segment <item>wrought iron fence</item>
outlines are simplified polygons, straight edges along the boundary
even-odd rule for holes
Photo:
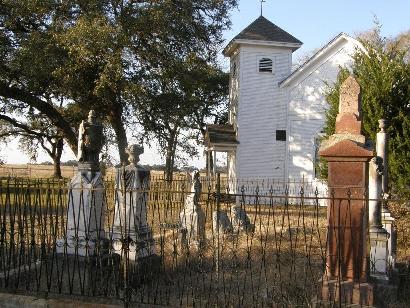
[[[82,188],[69,188],[66,182],[7,178],[0,180],[0,288],[8,292],[32,292],[39,295],[54,294],[109,298],[122,300],[124,304],[143,303],[176,306],[250,306],[254,307],[273,306],[306,306],[314,304],[322,286],[320,282],[326,270],[327,223],[326,218],[327,207],[321,206],[321,199],[331,204],[349,202],[348,196],[344,199],[329,198],[320,194],[317,189],[307,195],[303,186],[293,192],[285,184],[282,190],[275,190],[273,183],[263,187],[242,184],[231,188],[227,182],[216,179],[203,179],[197,204],[203,213],[203,220],[189,226],[195,234],[186,231],[187,203],[194,199],[193,183],[187,180],[170,183],[154,179],[140,190],[127,191],[112,182],[106,182],[103,190],[91,189],[90,197],[74,191]],[[396,279],[400,281],[398,293],[401,303],[409,303],[410,279],[409,269],[410,253],[409,234],[410,228],[409,213],[401,209],[399,202],[390,201],[399,207],[397,260],[401,271]],[[117,205],[127,203],[135,205],[127,212]]]

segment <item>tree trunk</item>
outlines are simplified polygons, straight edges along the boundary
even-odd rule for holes
[[[110,114],[109,117],[109,121],[116,135],[116,138],[118,151],[120,158],[120,162],[126,164],[128,160],[128,156],[126,153],[126,149],[128,144],[127,139],[126,132],[125,128],[123,124],[122,117],[123,108],[120,104],[116,104],[114,108],[112,109]]]
[[[53,162],[54,169],[53,176],[55,178],[62,178],[61,165],[61,158],[63,150],[64,144],[64,142],[62,138],[59,138],[53,146],[55,146],[55,151],[52,152],[56,154],[52,156]]]
[[[176,129],[172,131],[171,130],[170,137],[167,143],[166,155],[165,170],[165,177],[167,182],[172,182],[173,178],[173,172],[175,160],[175,156],[177,139],[177,131]]]
[[[53,159],[53,176],[51,177],[56,178],[62,178],[61,167],[61,161],[58,159]]]
[[[165,178],[167,182],[172,182],[173,177],[172,166],[172,156],[171,151],[167,150],[166,156],[165,169]]]

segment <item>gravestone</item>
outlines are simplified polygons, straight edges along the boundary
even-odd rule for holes
[[[235,190],[237,194],[235,202],[231,205],[230,210],[229,217],[231,224],[233,232],[237,233],[241,231],[245,231],[246,232],[254,230],[254,226],[251,222],[249,217],[246,211],[246,204],[244,196],[244,187],[242,186],[240,190],[235,189],[231,191],[235,192]],[[236,187],[236,183],[233,183],[232,187]],[[255,193],[258,195],[258,192]],[[258,190],[258,188],[255,189]]]
[[[132,261],[150,256],[155,254],[155,244],[152,233],[147,221],[148,183],[150,176],[150,172],[138,164],[140,155],[144,153],[144,147],[136,145],[130,145],[126,150],[128,157],[129,163],[126,167],[116,168],[115,193],[115,203],[112,240],[113,240],[113,251],[122,255],[128,254],[128,259]]]
[[[104,196],[104,191],[103,178],[99,168],[99,156],[102,146],[102,126],[96,119],[95,111],[91,110],[88,117],[87,121],[82,121],[79,128],[78,158],[78,171],[72,179],[69,185],[69,191],[67,212],[66,237],[62,239],[57,240],[57,253],[65,253],[70,255],[89,256],[100,254],[102,249],[106,246],[105,232],[104,228],[106,204]]]
[[[251,223],[251,222],[245,210],[245,206],[241,206],[240,202],[238,202],[231,206],[230,213],[231,222],[233,231],[235,232],[242,231],[252,231],[254,227]]]
[[[213,214],[213,230],[214,234],[218,234],[216,233],[222,234],[231,233],[233,229],[232,228],[232,224],[227,213],[227,212],[221,210],[219,211],[214,211]]]
[[[342,85],[340,91],[339,113],[336,120],[335,134],[322,144],[319,154],[328,161],[328,187],[332,197],[328,205],[328,234],[326,271],[322,281],[322,287],[318,298],[324,301],[335,301],[348,304],[373,305],[373,285],[368,281],[369,271],[367,240],[367,208],[364,198],[368,185],[368,162],[373,156],[373,152],[365,143],[365,138],[361,133],[360,104],[360,86],[351,75]]]
[[[201,247],[205,240],[205,214],[199,204],[201,194],[201,190],[200,175],[198,170],[194,170],[191,175],[191,180],[192,182],[190,191],[186,197],[183,210],[180,213],[180,240],[182,249],[191,248],[195,248],[197,249]]]

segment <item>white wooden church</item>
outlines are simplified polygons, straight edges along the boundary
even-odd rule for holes
[[[353,61],[351,57],[357,48],[364,49],[359,42],[343,33],[338,35],[301,66],[292,72],[292,53],[300,47],[303,43],[265,18],[260,16],[240,33],[232,39],[223,51],[223,55],[230,58],[230,84],[229,123],[225,125],[208,125],[206,139],[208,153],[226,152],[228,159],[228,175],[230,180],[243,179],[273,179],[286,181],[299,180],[318,182],[315,175],[315,161],[317,157],[317,141],[323,128],[326,110],[328,106],[325,98],[326,84],[334,82],[341,67],[349,67]]]

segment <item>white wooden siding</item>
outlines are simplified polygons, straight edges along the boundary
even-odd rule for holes
[[[352,62],[350,55],[354,49],[353,43],[347,42],[338,49],[334,51],[320,62],[305,78],[291,88],[288,117],[288,128],[290,132],[288,140],[287,162],[287,171],[289,179],[299,179],[302,177],[309,181],[314,181],[314,156],[315,150],[314,139],[323,127],[325,118],[325,112],[328,107],[325,97],[326,87],[325,82],[331,84],[335,82],[339,71],[339,66],[350,67]]]
[[[292,85],[280,88],[278,83],[290,75],[292,60],[292,53],[290,49],[273,47],[243,45],[239,47],[237,59],[239,67],[237,121],[237,132],[239,144],[236,153],[230,155],[228,164],[229,172],[236,179],[257,178],[270,178],[300,181],[302,177],[307,181],[315,181],[319,187],[326,188],[314,179],[314,161],[315,151],[314,138],[322,129],[324,122],[324,113],[328,107],[325,97],[325,82],[331,83],[335,81],[339,70],[339,66],[350,66],[352,61],[350,56],[354,51],[356,46],[350,41],[346,40],[333,48],[314,62],[308,71],[304,71]],[[258,69],[258,60],[264,57],[271,58],[273,62],[273,73],[260,73]],[[287,141],[276,141],[276,130],[286,130]]]
[[[286,141],[276,141],[276,130],[286,130],[287,122],[287,89],[280,89],[277,84],[290,73],[291,66],[289,62],[291,51],[288,49],[242,46],[240,57],[240,70],[241,74],[238,115],[238,138],[240,143],[237,149],[237,178],[260,178],[264,177],[284,179],[285,173]],[[258,60],[262,57],[267,57],[273,59],[273,73],[259,73],[258,68]]]

